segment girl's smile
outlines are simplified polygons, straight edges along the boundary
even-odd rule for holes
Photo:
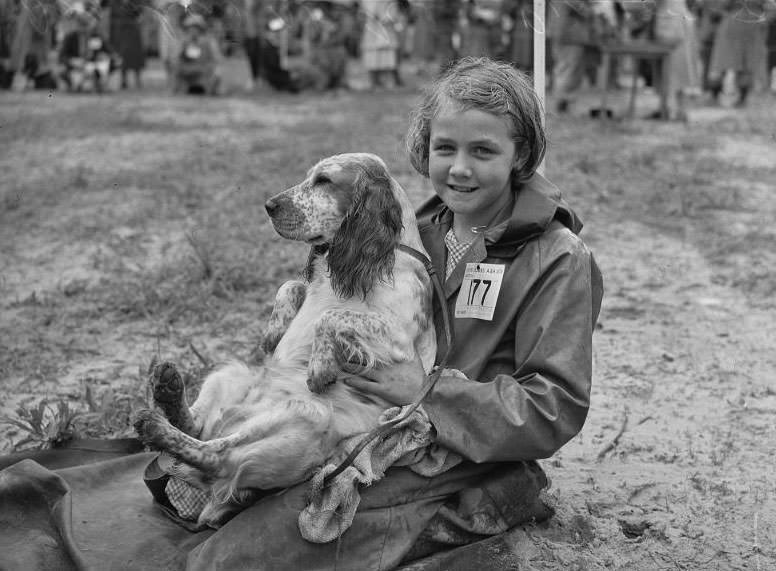
[[[447,102],[430,124],[429,176],[435,191],[454,213],[454,230],[460,239],[469,240],[470,227],[487,226],[497,221],[494,219],[512,203],[513,197],[511,178],[516,156],[516,148],[510,132],[509,119],[477,109],[462,110],[452,102]]]

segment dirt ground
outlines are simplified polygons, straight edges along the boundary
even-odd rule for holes
[[[382,155],[417,203],[430,193],[429,185],[411,172],[400,143],[415,90],[282,97],[267,91],[216,98],[170,97],[150,77],[148,90],[99,96],[34,93],[0,94],[0,417],[30,422],[36,429],[0,424],[0,453],[43,444],[68,435],[129,435],[128,416],[146,400],[143,372],[154,353],[184,364],[195,386],[202,360],[250,359],[278,285],[298,273],[306,256],[304,247],[277,239],[262,210],[265,198],[295,182],[316,159],[339,151],[366,150]],[[776,99],[761,93],[747,109],[713,108],[695,102],[688,124],[637,121],[591,122],[581,105],[571,116],[548,115],[550,142],[546,171],[587,224],[582,234],[601,264],[607,290],[595,339],[595,374],[591,412],[583,432],[544,465],[550,475],[557,516],[548,527],[531,529],[518,538],[527,569],[776,569],[776,350],[775,216],[776,212]]]

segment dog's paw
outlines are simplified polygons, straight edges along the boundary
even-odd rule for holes
[[[169,423],[161,412],[149,409],[142,409],[135,414],[133,425],[136,433],[142,442],[148,445],[156,444],[164,429]]]
[[[326,390],[328,386],[336,382],[338,376],[336,372],[330,369],[326,369],[318,372],[311,372],[307,380],[307,383],[309,390],[315,393],[322,393]]]
[[[162,362],[155,366],[152,372],[150,379],[154,401],[161,404],[166,404],[179,402],[183,400],[185,388],[185,384],[182,377],[173,363],[169,362]]]

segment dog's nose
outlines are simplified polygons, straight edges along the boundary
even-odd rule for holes
[[[267,200],[265,204],[265,208],[267,212],[271,217],[274,211],[276,211],[279,205],[273,198],[271,198]]]

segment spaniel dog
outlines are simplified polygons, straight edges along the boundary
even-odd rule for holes
[[[366,367],[384,367],[413,358],[417,350],[427,372],[431,369],[437,348],[432,318],[432,285],[424,265],[417,258],[399,248],[400,243],[424,253],[412,206],[403,189],[389,174],[383,161],[375,155],[356,153],[327,157],[311,168],[301,183],[272,197],[265,204],[275,230],[284,238],[304,242],[312,246],[302,281],[289,281],[280,287],[262,344],[267,356],[262,366],[252,367],[232,362],[208,375],[193,406],[187,406],[181,377],[171,363],[158,364],[150,378],[157,409],[138,412],[134,428],[145,443],[168,453],[183,462],[176,476],[209,492],[209,500],[199,516],[199,523],[216,526],[241,509],[261,490],[287,487],[304,481],[330,459],[343,455],[337,445],[344,439],[375,428],[380,414],[392,405],[376,396],[364,394],[340,381],[348,376],[340,366],[347,361]]]

